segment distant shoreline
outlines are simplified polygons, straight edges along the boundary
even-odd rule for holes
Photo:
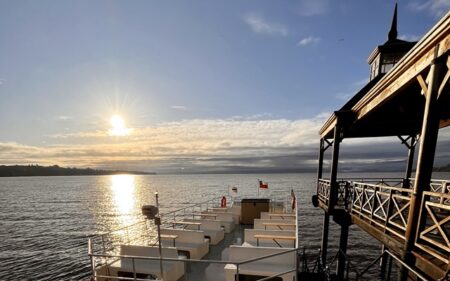
[[[60,167],[57,165],[50,166],[30,165],[0,165],[0,177],[23,177],[46,176],[88,176],[111,175],[123,174],[142,175],[155,175],[156,173],[138,171],[116,170],[102,170],[87,168],[68,168]]]
[[[196,172],[192,171],[188,172],[173,172],[161,173],[125,170],[106,170],[87,168],[66,168],[55,165],[51,166],[29,165],[0,165],[0,177],[27,177],[50,176],[90,176],[113,175],[121,174],[138,175],[187,175],[210,174],[217,174],[221,175],[232,174],[289,174],[316,173],[316,171],[312,169],[302,170],[293,169],[283,170],[269,170],[265,169],[259,170],[251,170],[245,169],[237,171],[210,171]],[[401,170],[381,171],[379,170],[344,170],[339,173],[397,173],[404,172]],[[447,166],[435,167],[432,172],[450,172],[450,165],[445,165]],[[330,171],[324,170],[325,174]]]

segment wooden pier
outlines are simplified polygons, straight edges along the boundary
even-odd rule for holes
[[[330,216],[341,228],[338,262],[336,272],[338,280],[344,280],[348,232],[351,224],[356,225],[379,241],[384,248],[401,260],[403,265],[400,269],[400,280],[419,280],[417,274],[432,280],[449,280],[450,262],[450,181],[431,179],[439,130],[450,125],[450,90],[449,86],[450,68],[450,13],[444,16],[419,42],[407,42],[397,39],[396,9],[388,39],[384,45],[378,46],[370,56],[371,72],[371,81],[340,109],[332,114],[320,130],[320,139],[317,193],[313,198],[313,203],[324,210],[322,241],[322,260],[326,262]],[[397,179],[338,179],[339,145],[346,138],[367,138],[392,136],[399,138],[399,143],[406,146],[408,150],[404,177]],[[331,169],[329,177],[323,175],[324,152],[328,149],[332,149]],[[415,176],[411,178],[416,145],[418,146]],[[386,266],[386,259],[381,264],[384,271]]]

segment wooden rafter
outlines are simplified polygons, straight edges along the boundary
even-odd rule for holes
[[[420,74],[416,76],[417,81],[418,81],[421,88],[422,89],[421,94],[427,96],[428,94],[428,88],[427,84],[423,78],[421,74]]]
[[[442,81],[438,91],[438,97],[436,98],[440,99],[439,98],[443,92],[445,88],[448,84],[448,83],[450,76],[450,57],[447,57],[446,65],[447,67],[447,71],[445,76]]]
[[[409,90],[412,81],[418,81],[420,85],[418,89],[426,93],[428,92],[427,79],[424,72],[433,64],[435,59],[447,59],[450,48],[450,12],[437,24],[403,57],[403,58],[362,97],[350,108],[346,109],[354,113],[354,119],[353,124],[359,124],[359,120],[367,120],[371,118],[373,112],[391,101],[405,90]],[[334,128],[336,124],[337,116],[333,113],[322,127],[319,132],[322,138],[331,138]],[[364,131],[359,132],[359,127],[355,127],[347,128],[351,133],[349,137],[370,136]],[[450,72],[445,78],[443,84],[440,84],[440,94],[446,93],[449,86],[450,76]],[[446,126],[442,122],[447,122],[442,120],[441,127]],[[397,129],[401,132],[401,126]],[[382,135],[382,131],[376,133]],[[392,134],[392,132],[386,132],[386,134]]]

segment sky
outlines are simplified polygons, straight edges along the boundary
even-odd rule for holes
[[[386,42],[395,1],[320,0],[276,1],[66,1],[12,1],[0,0],[0,164],[33,164],[134,170],[164,173],[314,171],[316,167],[319,141],[318,130],[332,112],[338,109],[369,80],[367,57],[375,46]],[[347,169],[403,169],[407,151],[396,138],[343,141],[342,168]],[[421,38],[450,8],[450,0],[399,1],[398,28],[400,38],[413,41]],[[450,131],[445,129],[440,132],[436,165],[450,164]],[[126,135],[112,135],[110,119],[115,115],[122,116]]]

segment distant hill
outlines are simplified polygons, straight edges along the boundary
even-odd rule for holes
[[[450,172],[450,164],[447,164],[449,165],[438,167],[436,167],[432,170],[436,171],[441,172]]]
[[[154,174],[156,173],[151,173],[136,171],[112,170],[99,170],[88,168],[84,169],[76,168],[68,168],[60,167],[57,165],[50,166],[30,165],[0,165],[0,177],[11,177],[34,176],[67,176],[90,175],[103,175],[126,174]]]

